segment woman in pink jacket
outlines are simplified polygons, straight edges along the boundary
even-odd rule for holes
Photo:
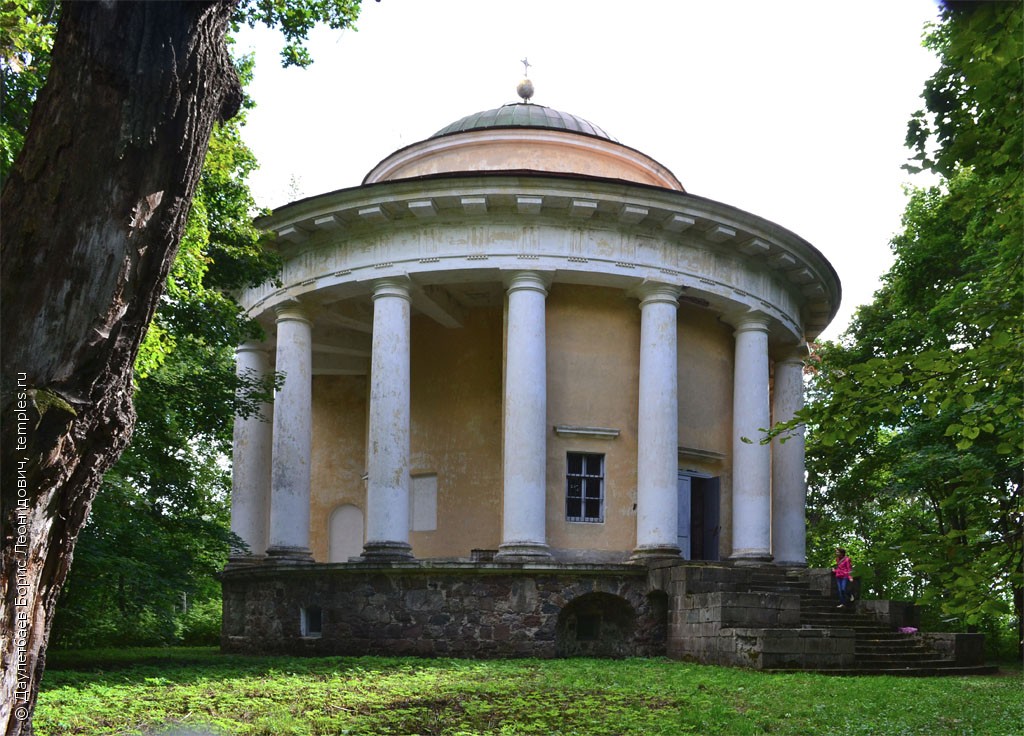
[[[852,563],[844,548],[836,548],[836,564],[833,570],[836,579],[839,601],[839,608],[843,608],[854,600],[852,595],[848,595],[848,586],[852,579]]]

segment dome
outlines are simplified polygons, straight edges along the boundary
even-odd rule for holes
[[[366,175],[363,184],[443,174],[481,172],[540,172],[615,179],[682,191],[683,186],[671,171],[647,155],[620,143],[601,128],[578,116],[540,105],[523,102],[511,103],[465,116],[439,130],[428,138],[392,153]]]
[[[530,103],[510,103],[497,108],[478,112],[464,117],[450,124],[433,134],[430,138],[436,138],[456,133],[491,128],[522,127],[561,130],[593,136],[612,141],[616,140],[601,128],[580,117],[544,106]]]

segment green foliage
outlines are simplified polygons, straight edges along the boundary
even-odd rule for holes
[[[213,650],[170,650],[52,653],[34,720],[39,736],[81,733],[137,733],[176,724],[227,734],[377,734],[603,735],[756,734],[820,734],[824,736],[889,733],[906,735],[983,734],[1006,736],[1017,733],[1024,716],[1020,671],[1006,677],[934,678],[851,677],[841,679],[813,674],[776,675],[663,660],[424,660],[393,658],[311,658],[218,656]]]
[[[32,106],[48,72],[59,6],[56,0],[0,0],[0,97],[0,184],[5,180],[16,156],[22,147],[29,122]]]
[[[236,23],[243,23],[251,27],[260,24],[280,28],[287,42],[281,53],[283,66],[308,67],[314,60],[302,43],[316,24],[324,24],[335,30],[350,29],[355,30],[354,23],[359,13],[361,0],[247,0],[241,4],[236,17]]]
[[[1024,336],[1021,313],[1024,300],[1020,153],[1024,150],[1021,61],[1024,56],[1024,11],[1019,3],[945,3],[941,21],[925,40],[941,59],[940,70],[924,85],[926,107],[910,121],[908,138],[918,166],[943,176],[940,186],[910,191],[901,233],[892,240],[895,261],[871,304],[861,307],[841,343],[820,345],[803,420],[808,424],[808,472],[812,489],[810,515],[829,522],[811,531],[810,543],[821,557],[845,534],[848,547],[859,549],[869,589],[889,598],[908,594],[935,605],[946,619],[971,628],[1005,627],[1012,611],[1019,628],[1024,606],[1024,562],[1022,478],[1024,466]],[[834,536],[829,542],[818,533],[824,529]]]

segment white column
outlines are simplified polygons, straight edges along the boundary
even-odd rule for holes
[[[733,559],[741,561],[762,562],[770,561],[771,498],[770,491],[770,446],[759,443],[764,429],[769,428],[768,319],[764,315],[750,314],[742,317],[736,322],[733,413],[733,466],[732,471]]]
[[[311,324],[301,305],[292,303],[277,307],[277,335],[276,370],[284,375],[283,384],[276,394],[273,418],[273,438],[271,482],[270,527],[268,555],[277,559],[312,561],[309,545],[310,519],[310,477],[312,388]]]
[[[247,417],[235,416],[233,433],[233,459],[231,509],[231,531],[245,543],[247,549],[231,553],[230,563],[251,562],[265,555],[268,542],[272,439],[272,404],[264,403],[259,406],[257,414]],[[257,342],[243,343],[236,351],[236,374],[241,378],[260,381],[271,373],[268,354]]]
[[[546,541],[546,347],[545,302],[547,293],[545,282],[538,273],[520,272],[513,275],[508,286],[505,387],[504,399],[503,508],[503,535],[498,558],[546,558],[551,556]]]
[[[367,535],[363,555],[367,559],[410,559],[412,555],[409,538],[410,374],[410,297],[408,284],[396,279],[384,279],[375,283],[373,295],[373,324],[368,448],[367,509]]]
[[[804,427],[801,425],[790,433],[774,439],[772,443],[772,553],[776,565],[806,566],[806,534],[805,511],[806,496]],[[773,423],[789,421],[803,406],[803,351],[775,361],[773,397]]]
[[[679,556],[678,535],[678,403],[677,316],[679,288],[667,285],[653,284],[645,287],[641,302],[641,326],[639,372],[636,547],[633,554],[634,559]]]

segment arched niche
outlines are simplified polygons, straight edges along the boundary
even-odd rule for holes
[[[344,504],[335,508],[330,515],[329,524],[329,562],[346,562],[352,557],[357,557],[361,555],[364,543],[364,514],[360,508],[351,504]]]

